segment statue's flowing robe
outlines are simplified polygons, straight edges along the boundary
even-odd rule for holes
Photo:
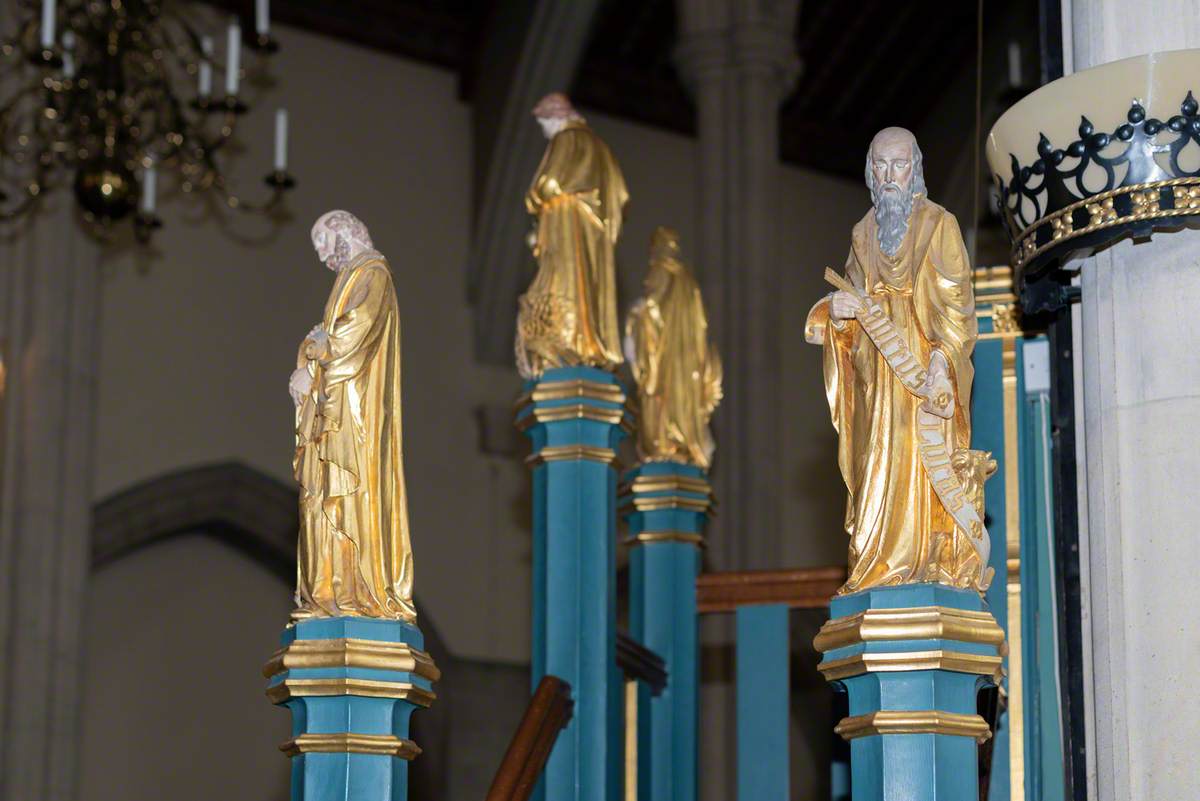
[[[526,378],[536,378],[546,368],[579,364],[611,368],[622,362],[618,324],[614,248],[622,225],[622,208],[629,197],[623,176],[607,145],[581,121],[572,121],[552,138],[525,199],[528,211],[537,217],[535,254],[539,272],[521,301],[517,341],[518,364]]]
[[[709,468],[715,444],[708,424],[721,397],[722,366],[717,352],[707,338],[707,321],[699,286],[685,266],[675,259],[665,259],[652,265],[646,295],[631,310],[626,327],[633,373],[638,385],[641,411],[638,440],[639,457],[651,461],[674,460]]]
[[[810,341],[823,342],[825,387],[833,423],[839,434],[838,464],[848,491],[845,525],[849,538],[849,578],[841,593],[916,581],[935,581],[982,590],[985,568],[969,541],[940,501],[922,465],[918,450],[917,413],[922,400],[904,387],[856,320],[829,320],[828,297],[810,311],[805,334]],[[953,452],[970,448],[969,407],[973,374],[971,359],[977,331],[969,261],[955,217],[933,202],[917,197],[907,233],[895,257],[889,257],[880,249],[874,213],[870,212],[855,226],[845,272],[850,282],[877,300],[920,362],[927,367],[935,348],[946,356],[955,392],[955,415],[943,424],[945,440]]]
[[[381,254],[368,250],[339,272],[324,313],[322,328],[328,335],[328,348],[314,360],[307,360],[302,348],[297,361],[313,375],[312,390],[297,409],[297,440],[293,469],[301,487],[297,596],[298,616],[354,615],[416,620],[412,602],[413,570],[402,456],[401,425],[401,357],[398,306],[389,268]]]

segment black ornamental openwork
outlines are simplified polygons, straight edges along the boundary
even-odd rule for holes
[[[1180,227],[1200,212],[1200,106],[1190,90],[1176,114],[1165,121],[1147,116],[1143,104],[1134,100],[1123,123],[1110,133],[1098,131],[1086,117],[1081,117],[1078,139],[1064,148],[1056,148],[1043,133],[1040,137],[1037,161],[1024,166],[1010,153],[1012,178],[1006,185],[997,177],[1001,195],[1001,209],[1013,247],[1011,260],[1027,291],[1047,277],[1055,263],[1068,253],[1098,247],[1128,235],[1141,236],[1156,230]]]

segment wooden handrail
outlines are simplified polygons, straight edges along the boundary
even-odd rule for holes
[[[738,571],[700,574],[696,581],[698,613],[734,612],[739,606],[770,604],[785,604],[793,608],[819,609],[828,607],[831,598],[846,580],[847,570],[842,566],[778,570]]]
[[[645,682],[650,688],[652,695],[659,695],[667,685],[668,677],[665,662],[662,657],[635,640],[624,631],[618,631],[616,643],[616,663],[627,677]]]
[[[573,707],[570,684],[557,677],[548,675],[541,680],[511,741],[486,797],[486,801],[527,801],[543,769],[559,733],[570,719]]]

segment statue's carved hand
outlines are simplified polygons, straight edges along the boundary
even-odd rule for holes
[[[289,391],[297,408],[309,394],[312,388],[312,376],[306,368],[302,367],[293,371],[289,381]]]
[[[316,326],[310,333],[305,341],[305,356],[311,360],[317,360],[322,358],[328,354],[329,343],[327,333],[320,326]]]
[[[952,419],[955,410],[954,387],[950,379],[949,366],[945,355],[939,350],[935,350],[932,355],[925,383],[922,389],[922,394],[926,399],[921,405],[921,409],[925,411],[945,419]]]
[[[854,319],[856,315],[863,307],[863,301],[858,296],[843,290],[839,290],[833,293],[830,302],[830,316],[836,320],[843,320]]]

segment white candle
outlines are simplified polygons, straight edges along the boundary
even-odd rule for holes
[[[226,88],[226,94],[231,97],[238,95],[240,64],[240,52],[241,34],[240,25],[236,22],[232,22],[228,29]]]
[[[212,69],[211,58],[213,53],[214,45],[212,38],[208,36],[202,36],[201,41],[202,58],[199,65],[198,82],[198,93],[201,98],[207,98],[211,95],[212,87]]]
[[[267,36],[269,28],[269,0],[256,0],[256,31],[259,36]]]
[[[42,11],[41,38],[41,45],[42,49],[47,50],[52,49],[55,41],[56,9],[56,0],[43,0]]]
[[[288,114],[286,109],[281,108],[276,110],[275,125],[274,169],[278,172],[285,172],[287,165],[287,152]]]
[[[66,79],[73,79],[75,76],[75,63],[73,50],[74,50],[76,42],[75,36],[71,30],[65,30],[62,36],[63,52],[62,56],[63,62],[63,74]]]
[[[1010,87],[1017,87],[1021,85],[1021,81],[1022,75],[1020,62],[1021,58],[1021,50],[1019,42],[1015,41],[1010,41],[1008,47],[1008,67]]]
[[[154,213],[156,204],[156,170],[153,164],[144,169],[142,190],[141,197],[141,209],[143,213],[149,215]]]

